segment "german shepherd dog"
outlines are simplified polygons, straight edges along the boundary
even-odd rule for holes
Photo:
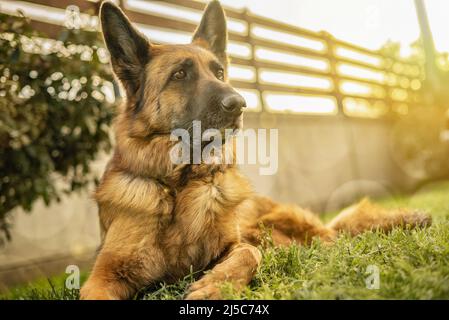
[[[264,228],[270,228],[273,241],[276,245],[307,244],[314,237],[318,237],[324,242],[331,244],[341,230],[355,235],[365,230],[376,229],[387,231],[396,226],[424,226],[431,223],[431,218],[424,213],[402,209],[386,211],[365,200],[345,210],[326,226],[315,214],[296,206],[277,204],[269,199],[253,194],[250,183],[238,170],[235,164],[174,164],[168,155],[175,142],[170,140],[170,132],[177,128],[191,129],[192,121],[199,120],[204,130],[211,128],[241,128],[245,101],[229,84],[227,78],[227,32],[224,11],[218,1],[212,1],[207,7],[190,45],[158,45],[150,43],[130,22],[121,10],[110,2],[104,2],[99,13],[105,42],[110,54],[113,71],[126,92],[126,99],[115,120],[116,148],[95,194],[99,209],[102,243],[92,271],[80,293],[81,299],[125,299],[134,297],[140,288],[163,281],[173,282],[195,271],[210,270],[188,288],[185,299],[217,299],[221,297],[220,286],[224,281],[229,282],[237,289],[244,287],[251,281],[262,259],[258,248]]]

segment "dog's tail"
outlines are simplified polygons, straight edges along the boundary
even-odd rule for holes
[[[428,213],[417,210],[401,209],[384,209],[372,203],[366,198],[356,204],[345,209],[325,226],[338,232],[347,232],[354,236],[368,230],[382,230],[387,232],[395,227],[400,226],[404,227],[409,226],[412,228],[430,226],[432,222],[432,218]]]

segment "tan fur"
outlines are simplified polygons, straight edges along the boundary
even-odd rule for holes
[[[357,204],[345,209],[328,224],[328,227],[337,231],[344,231],[349,233],[352,235],[356,235],[368,230],[378,230],[389,231],[393,228],[398,226],[423,227],[430,225],[432,221],[431,216],[418,211],[409,210],[404,208],[401,209],[387,210],[372,203],[367,199],[365,198]]]
[[[278,245],[287,245],[293,242],[307,244],[315,237],[321,238],[324,242],[331,243],[340,231],[347,231],[354,235],[366,230],[377,228],[387,231],[399,225],[423,226],[430,223],[430,218],[425,214],[403,210],[388,211],[373,205],[366,200],[344,211],[328,225],[324,225],[315,214],[293,205],[278,204],[267,198],[254,195],[247,179],[241,175],[234,164],[219,165],[201,164],[174,164],[170,161],[169,152],[173,145],[169,138],[170,125],[184,112],[189,97],[182,90],[171,87],[161,93],[161,87],[168,76],[166,69],[181,59],[189,57],[199,65],[202,79],[216,81],[207,66],[214,57],[205,42],[198,40],[188,45],[151,45],[152,62],[144,69],[149,80],[138,92],[143,89],[140,99],[145,107],[137,113],[133,110],[139,101],[137,94],[128,98],[115,120],[116,148],[95,194],[99,209],[100,224],[102,231],[102,245],[90,276],[81,291],[81,299],[131,299],[140,288],[162,281],[173,282],[187,275],[191,271],[201,271],[210,266],[211,270],[189,288],[187,299],[220,298],[219,286],[224,281],[229,281],[238,289],[250,282],[261,260],[260,251],[255,247],[261,242],[261,230],[265,228],[272,229],[273,242]],[[129,92],[139,86],[133,84],[126,86]],[[206,83],[202,80],[197,86],[200,91]],[[124,64],[114,68],[119,68],[123,74]],[[229,86],[226,82],[221,85]]]

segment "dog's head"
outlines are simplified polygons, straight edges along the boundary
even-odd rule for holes
[[[99,13],[105,42],[111,56],[111,61],[114,72],[126,91],[127,103],[125,113],[132,121],[131,135],[142,137],[160,133],[168,133],[177,128],[190,129],[194,120],[201,121],[202,131],[211,128],[222,130],[226,128],[236,129],[241,126],[242,111],[246,105],[244,100],[230,85],[227,80],[227,57],[226,53],[227,35],[225,15],[219,1],[212,1],[207,7],[200,23],[189,45],[159,45],[153,44],[133,26],[121,10],[110,2],[104,2]]]

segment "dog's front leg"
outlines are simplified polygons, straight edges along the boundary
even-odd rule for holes
[[[192,300],[201,299],[220,299],[221,297],[220,286],[225,282],[230,282],[233,286],[237,290],[242,288],[250,282],[254,275],[261,261],[261,252],[255,247],[245,243],[238,243],[233,246],[221,261],[217,264],[206,274],[199,280],[195,282],[189,287],[186,299]]]
[[[129,299],[133,298],[137,291],[149,284],[153,283],[162,276],[164,263],[162,255],[158,248],[154,245],[154,240],[150,235],[151,223],[145,221],[145,216],[141,215],[132,216],[123,214],[112,223],[106,235],[102,248],[99,253],[92,271],[88,279],[80,290],[80,298],[86,300],[108,300]]]

